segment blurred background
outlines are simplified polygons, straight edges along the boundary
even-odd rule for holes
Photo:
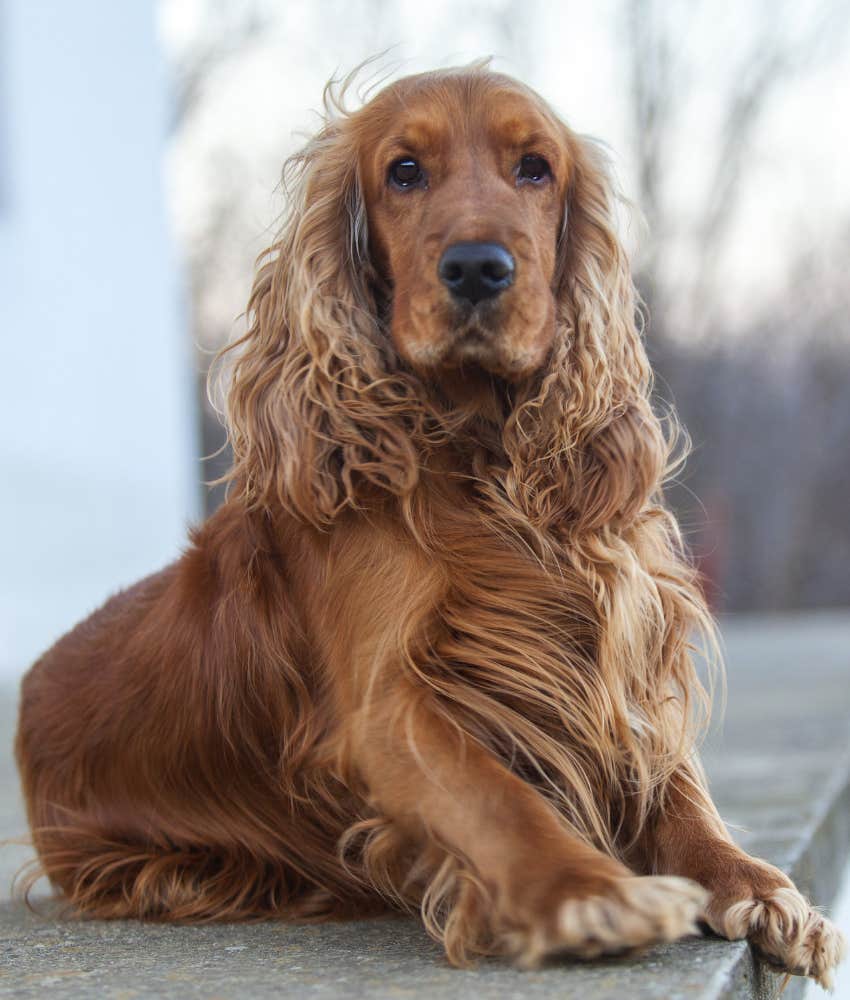
[[[213,353],[240,328],[256,255],[270,242],[281,206],[278,182],[282,162],[315,127],[324,81],[383,51],[379,66],[394,76],[493,54],[495,67],[518,76],[540,91],[573,127],[609,144],[624,194],[639,210],[623,216],[640,289],[649,309],[648,346],[658,373],[657,396],[674,402],[693,437],[694,453],[671,498],[707,578],[716,609],[763,611],[850,605],[850,130],[846,125],[850,84],[850,4],[824,0],[709,2],[705,0],[603,0],[594,4],[532,0],[350,0],[318,3],[301,0],[126,0],[121,5],[0,0],[0,330],[3,340],[0,521],[0,671],[17,675],[37,652],[114,590],[176,556],[188,523],[215,508],[221,492],[202,485],[223,471],[228,455],[201,462],[220,448],[224,435],[203,384]]]

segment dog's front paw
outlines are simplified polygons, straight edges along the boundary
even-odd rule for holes
[[[739,900],[721,909],[710,905],[706,918],[714,931],[730,939],[749,939],[764,959],[774,968],[791,974],[809,976],[827,990],[832,987],[832,972],[845,955],[845,942],[842,934],[829,920],[813,909],[801,894],[792,886],[781,886],[768,893]]]
[[[568,900],[562,904],[558,916],[559,950],[591,959],[600,955],[640,949],[656,943],[672,941],[687,934],[698,933],[697,923],[707,898],[707,893],[699,885],[686,879],[672,876],[648,876],[624,879],[617,883],[610,894],[582,900]]]
[[[698,931],[697,923],[708,897],[706,891],[690,880],[672,876],[636,876],[616,879],[602,893],[581,898],[566,898],[558,905],[554,925],[535,928],[516,950],[518,963],[527,967],[536,965],[546,955],[555,953],[587,958],[635,952],[658,943],[669,942]]]

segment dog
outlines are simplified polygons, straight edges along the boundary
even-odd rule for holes
[[[529,87],[480,65],[398,79],[352,113],[329,90],[324,125],[287,167],[289,207],[278,238],[260,260],[248,309],[249,329],[222,357],[233,458],[227,502],[195,531],[178,561],[115,596],[46,652],[23,680],[17,754],[39,868],[75,909],[98,917],[174,921],[249,919],[322,920],[414,908],[457,966],[491,954],[531,967],[553,953],[586,958],[633,951],[693,933],[701,920],[727,939],[748,938],[774,966],[827,984],[844,948],[840,933],[808,903],[781,871],[736,847],[711,801],[695,750],[708,699],[693,664],[696,635],[711,649],[715,627],[661,489],[676,454],[675,431],[655,414],[628,258],[617,234],[615,191],[600,147],[572,132]]]

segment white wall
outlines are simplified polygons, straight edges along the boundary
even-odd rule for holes
[[[164,73],[155,35],[154,4],[148,0],[0,0],[0,585],[0,674],[14,674],[110,593],[173,558],[199,505],[190,351],[166,220],[161,161],[167,112]]]

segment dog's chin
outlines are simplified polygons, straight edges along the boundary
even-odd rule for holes
[[[472,379],[480,375],[493,376],[512,382],[519,381],[532,371],[533,367],[520,358],[492,337],[471,333],[454,343],[443,359],[441,369],[462,375],[468,374]]]
[[[545,361],[546,352],[539,341],[530,344],[518,342],[507,333],[495,327],[486,326],[479,322],[468,322],[459,327],[442,328],[435,333],[422,333],[408,340],[403,354],[414,369],[426,377],[439,379],[441,374],[451,374],[454,381],[465,376],[477,382],[483,377],[497,377],[511,383],[523,381],[539,370]]]

